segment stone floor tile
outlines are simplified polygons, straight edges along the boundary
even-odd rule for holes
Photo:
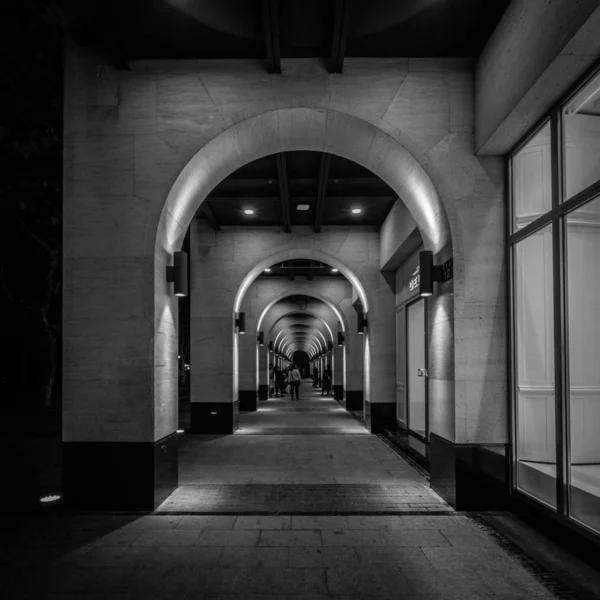
[[[190,515],[182,517],[177,526],[177,529],[216,529],[223,530],[232,529],[236,520],[236,516],[212,515]]]
[[[431,569],[431,563],[420,548],[412,547],[386,546],[384,547],[358,547],[356,550],[359,562],[369,568],[373,565],[392,565],[397,568],[404,569]]]
[[[403,528],[404,526],[403,517],[399,516],[346,516],[345,518],[348,529],[365,529],[369,530],[392,529]]]
[[[218,564],[221,567],[287,567],[289,548],[273,547],[223,547]]]
[[[181,516],[161,515],[146,515],[133,520],[122,526],[122,530],[137,529],[160,530],[167,529],[175,529],[182,518]]]
[[[407,582],[400,570],[390,567],[388,568],[366,569],[331,568],[327,570],[327,577],[328,587],[331,594],[348,594],[354,597],[360,597],[364,595],[369,595],[378,597],[388,595],[399,599],[411,591]]]
[[[289,530],[291,527],[291,516],[238,516],[235,522],[234,529],[254,529],[277,530]]]
[[[307,594],[327,594],[328,592],[325,569],[297,569],[259,568],[253,571],[248,587],[249,593],[268,593],[292,595],[300,594],[304,597]]]
[[[131,546],[192,546],[196,542],[200,532],[196,531],[174,530],[142,530],[139,534],[132,542]]]
[[[100,536],[90,542],[89,545],[96,546],[129,546],[141,535],[142,531],[140,530],[124,530],[120,529]]]
[[[381,534],[385,541],[386,545],[393,546],[439,547],[450,547],[450,543],[438,530],[424,529],[402,529],[404,530],[385,531]]]
[[[250,590],[249,586],[251,578],[253,574],[253,570],[249,568],[236,567],[228,568],[221,567],[208,569],[204,575],[206,582],[203,588],[204,592],[210,594],[217,594],[248,593]]]
[[[498,547],[478,547],[474,548],[454,547],[423,547],[422,551],[432,565],[437,569],[457,569],[472,568],[487,564],[494,563],[508,567],[517,567],[517,563],[502,548]]]
[[[291,528],[294,530],[305,530],[344,529],[348,527],[344,516],[293,516],[291,520]]]
[[[446,528],[440,530],[443,536],[450,542],[452,546],[459,547],[465,547],[469,548],[476,547],[497,547],[497,543],[492,536],[482,531],[467,529],[444,529]]]
[[[257,546],[259,539],[260,532],[249,530],[214,530],[207,529],[201,530],[195,544],[199,546],[233,546],[246,547]]]
[[[365,546],[385,546],[386,542],[382,532],[377,531],[357,530],[334,530],[332,531],[326,530],[322,532],[323,546],[350,546],[354,547]]]
[[[355,549],[351,547],[293,547],[289,549],[289,568],[312,568],[335,567],[358,567],[358,561]]]
[[[449,570],[442,571],[432,568],[427,570],[421,569],[403,569],[402,573],[408,583],[411,591],[416,594],[427,595],[441,595],[450,591],[454,594],[462,594],[467,598],[477,598],[492,594],[496,591],[490,586],[476,573],[466,568],[464,572],[457,572]]]
[[[260,535],[259,546],[285,546],[289,547],[300,546],[322,546],[321,532],[317,531],[271,531],[263,530]]]

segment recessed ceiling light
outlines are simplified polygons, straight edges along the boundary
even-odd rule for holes
[[[264,272],[271,272],[271,268],[266,268],[265,267]]]
[[[336,273],[338,272],[338,269],[337,268],[333,268],[332,267],[331,272]]]
[[[360,214],[362,211],[362,209],[360,208],[354,208],[351,210],[352,214]]]
[[[246,215],[250,215],[254,214],[254,210],[252,209],[245,209],[244,212]]]
[[[310,206],[307,204],[298,204],[297,206],[297,210],[302,211],[306,211],[310,209]]]

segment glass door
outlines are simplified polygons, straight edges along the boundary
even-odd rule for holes
[[[427,368],[426,301],[421,298],[407,306],[407,383],[408,429],[422,438],[427,439],[429,434],[428,427]]]

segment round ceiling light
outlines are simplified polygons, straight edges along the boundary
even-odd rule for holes
[[[354,208],[350,211],[353,212],[351,213],[356,215],[362,213],[362,209],[360,208]]]
[[[338,269],[337,268],[333,268],[332,267],[331,272],[336,273],[338,272]]]
[[[244,212],[246,215],[250,215],[254,214],[254,210],[252,209],[245,209]]]
[[[271,272],[271,268],[266,268],[265,267],[264,272]]]
[[[300,211],[306,211],[310,209],[310,206],[307,204],[298,204],[296,208]]]

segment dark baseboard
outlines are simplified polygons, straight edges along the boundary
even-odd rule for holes
[[[346,390],[346,410],[350,412],[353,411],[363,411],[363,398],[364,398],[362,390],[356,391],[350,390]]]
[[[344,400],[344,390],[343,385],[333,385],[333,395],[334,399],[340,402]]]
[[[239,410],[247,412],[256,411],[258,407],[258,396],[256,390],[239,390],[238,394],[239,402]]]
[[[413,435],[408,430],[403,428],[397,424],[394,426],[385,427],[381,433],[388,441],[414,461],[425,471],[429,471],[429,444]]]
[[[430,437],[430,486],[447,502],[455,508],[462,511],[479,510],[483,511],[506,510],[509,506],[508,445],[457,444],[432,433]]]
[[[198,402],[192,402],[190,405],[190,428],[189,433],[196,434],[233,434],[239,427],[239,401],[230,403]]]
[[[259,385],[258,397],[259,401],[264,401],[268,400],[269,396],[269,386],[267,385],[261,384],[263,385]]]
[[[372,433],[379,433],[389,426],[393,426],[396,422],[396,403],[376,403],[366,402],[364,411],[365,419],[365,424],[368,430]]]
[[[71,508],[95,510],[153,510],[163,502],[178,486],[178,435],[174,433],[156,442],[63,442],[63,485],[64,503]]]

